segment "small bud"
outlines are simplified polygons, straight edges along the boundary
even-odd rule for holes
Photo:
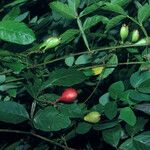
[[[126,39],[129,33],[129,29],[127,25],[125,24],[123,24],[120,30],[120,36],[123,42],[125,39]]]
[[[139,39],[139,31],[138,30],[134,30],[132,33],[132,37],[131,41],[133,42],[137,42]]]
[[[99,117],[101,116],[99,112],[94,111],[89,113],[84,117],[85,122],[86,121],[92,123],[98,123],[99,122],[101,118]]]

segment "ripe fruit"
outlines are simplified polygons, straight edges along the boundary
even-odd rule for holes
[[[126,39],[129,33],[129,29],[127,25],[125,24],[123,24],[120,30],[120,36],[123,42],[125,39]]]
[[[99,122],[101,118],[100,119],[101,114],[99,112],[95,111],[88,113],[85,117],[84,115],[84,120],[91,123],[95,123]]]
[[[73,88],[67,88],[62,94],[60,98],[59,97],[58,101],[65,102],[69,103],[75,101],[78,95],[77,91]]]
[[[139,31],[138,30],[134,30],[132,33],[132,37],[131,41],[133,42],[137,42],[139,38]]]

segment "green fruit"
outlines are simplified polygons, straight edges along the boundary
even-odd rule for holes
[[[61,42],[60,38],[56,37],[51,37],[47,39],[40,47],[40,49],[43,48],[45,49],[44,50],[51,48],[53,48],[60,44]],[[44,47],[45,47],[46,48],[44,48]]]
[[[131,41],[133,42],[137,42],[139,39],[139,31],[138,30],[134,30],[132,33],[132,37]]]
[[[101,114],[98,112],[94,111],[89,113],[85,116],[84,115],[84,120],[91,123],[95,123],[99,122],[101,118],[100,119]]]
[[[129,33],[129,29],[127,25],[125,24],[123,24],[120,30],[120,36],[123,42],[125,39],[126,39]]]

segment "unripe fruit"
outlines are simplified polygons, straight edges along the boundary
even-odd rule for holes
[[[129,29],[127,25],[125,24],[123,24],[120,30],[120,36],[123,42],[125,39],[126,39],[129,33]]]
[[[104,68],[105,67],[94,67],[96,68],[92,68],[92,71],[93,75],[100,75],[102,72]]]
[[[49,48],[53,48],[60,44],[61,42],[60,38],[56,37],[51,37],[47,39],[40,47],[40,49],[43,48],[45,49],[43,50],[45,50]],[[44,48],[44,47],[45,47],[46,48]]]
[[[132,37],[131,41],[133,42],[137,42],[139,38],[139,31],[138,30],[134,30],[132,33]]]
[[[91,123],[95,123],[99,122],[101,118],[100,119],[101,114],[99,112],[95,111],[88,113],[85,117],[84,115],[84,120]]]
[[[73,88],[67,88],[62,94],[60,98],[59,97],[58,101],[62,102],[66,102],[69,103],[75,101],[78,95],[77,91]]]

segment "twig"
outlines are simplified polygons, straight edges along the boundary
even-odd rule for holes
[[[115,63],[109,64],[104,64],[96,65],[85,67],[80,68],[77,70],[83,70],[92,68],[97,67],[103,67],[110,68],[118,66],[127,65],[138,65],[146,63],[147,62],[141,61],[143,62],[129,62],[117,63],[119,64]],[[25,79],[23,78],[17,78],[19,79],[14,79],[6,81],[5,83],[16,82],[17,81],[21,81]],[[45,77],[47,76],[46,74]]]
[[[54,141],[42,136],[37,134],[33,132],[22,131],[18,130],[4,129],[0,129],[1,134],[2,132],[6,133],[10,133],[23,134],[30,135],[42,140],[43,140],[57,146],[63,148],[65,150],[66,150],[66,146],[60,144]],[[70,148],[70,150],[75,150],[71,148]]]
[[[42,66],[46,66],[44,65],[50,64],[55,62],[60,61],[68,57],[72,56],[76,56],[85,54],[92,54],[90,55],[94,54],[96,52],[105,51],[109,51],[110,50],[114,51],[118,49],[125,48],[138,47],[149,46],[147,44],[143,45],[136,45],[132,44],[134,45],[129,44],[127,45],[121,45],[108,47],[104,47],[96,49],[92,49],[94,50],[89,51],[85,51],[77,53],[75,53],[68,55],[60,57],[50,61],[45,62],[40,64],[34,65],[29,66],[28,69],[32,68],[36,68]],[[93,52],[92,53],[90,52],[92,51]]]
[[[85,102],[89,101],[96,91],[102,79],[102,76],[97,83],[95,87],[91,93],[88,97],[83,103],[87,103]]]
[[[91,53],[91,52],[87,38],[85,33],[83,27],[82,23],[79,17],[77,19],[77,23],[80,31],[82,35],[82,37],[87,48],[90,53]]]

